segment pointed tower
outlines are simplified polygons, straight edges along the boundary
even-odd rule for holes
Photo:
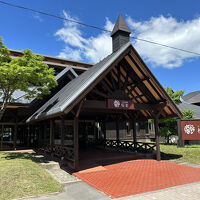
[[[114,52],[118,50],[122,46],[130,41],[130,34],[131,32],[124,20],[121,14],[118,17],[117,21],[115,25],[111,34],[112,39],[113,51]]]

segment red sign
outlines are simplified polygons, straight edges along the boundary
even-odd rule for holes
[[[185,140],[200,140],[200,120],[182,120],[181,123],[182,135],[182,139]]]
[[[108,108],[113,109],[129,110],[134,110],[134,103],[130,100],[120,100],[112,99],[108,99],[107,104]]]

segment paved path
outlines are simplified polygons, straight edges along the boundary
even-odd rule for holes
[[[170,188],[141,194],[132,196],[114,199],[112,200],[199,200],[200,198],[200,182],[196,183],[194,183]],[[111,198],[106,195],[105,194],[98,191],[92,187],[83,182],[75,182],[77,183],[72,183],[65,186],[65,192],[37,197],[21,198],[24,200],[111,200]]]
[[[47,162],[47,165],[43,166],[45,168],[62,184],[64,188],[64,192],[38,196],[34,197],[22,198],[24,200],[112,200],[109,196],[102,192],[92,187],[86,183],[68,174],[63,171],[64,170],[59,171],[58,165],[55,163]],[[118,200],[200,200],[200,182],[193,183],[172,187],[168,188],[140,194],[118,198],[112,198]],[[181,163],[181,167],[189,164],[187,163]],[[197,165],[189,165],[197,168],[198,170],[199,166]],[[96,170],[99,171],[99,169]]]
[[[92,169],[81,171],[80,172],[73,174],[90,185],[99,190],[105,193],[113,198],[117,198],[149,192],[177,186],[191,183],[200,182],[200,169],[184,165],[163,161],[158,162],[154,160],[136,160],[132,161],[122,162],[116,164],[98,167]]]
[[[128,197],[120,198],[116,199],[119,200],[199,200],[200,198],[200,182],[196,183],[195,183],[179,186],[178,186],[170,188],[152,192],[138,195]]]

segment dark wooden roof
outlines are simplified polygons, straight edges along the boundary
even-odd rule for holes
[[[30,117],[27,122],[46,118],[47,117],[53,117],[62,114],[68,114],[82,99],[91,100],[100,100],[102,107],[106,99],[111,98],[120,98],[119,93],[125,97],[133,101],[138,112],[146,119],[150,119],[154,118],[154,110],[161,110],[161,117],[175,117],[183,115],[177,107],[143,61],[139,55],[133,47],[131,43],[127,43],[117,51],[108,56],[103,60],[86,71],[71,81],[65,86]]]
[[[111,34],[112,37],[116,32],[121,31],[126,32],[130,34],[131,32],[129,28],[125,22],[121,14],[118,16],[118,17],[117,21],[115,25]]]

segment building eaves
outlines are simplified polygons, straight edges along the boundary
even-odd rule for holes
[[[52,59],[56,61],[61,61],[62,63],[62,61],[74,63],[74,65],[80,64],[83,65],[90,67],[92,67],[94,64],[86,62],[79,61],[75,60],[67,59],[59,57],[46,55],[37,53],[32,53],[35,55],[41,56],[45,58],[46,59]],[[23,55],[22,51],[18,50],[10,49],[8,50],[11,52],[11,56],[12,55],[16,53],[22,55]],[[14,57],[16,57],[15,54]]]

